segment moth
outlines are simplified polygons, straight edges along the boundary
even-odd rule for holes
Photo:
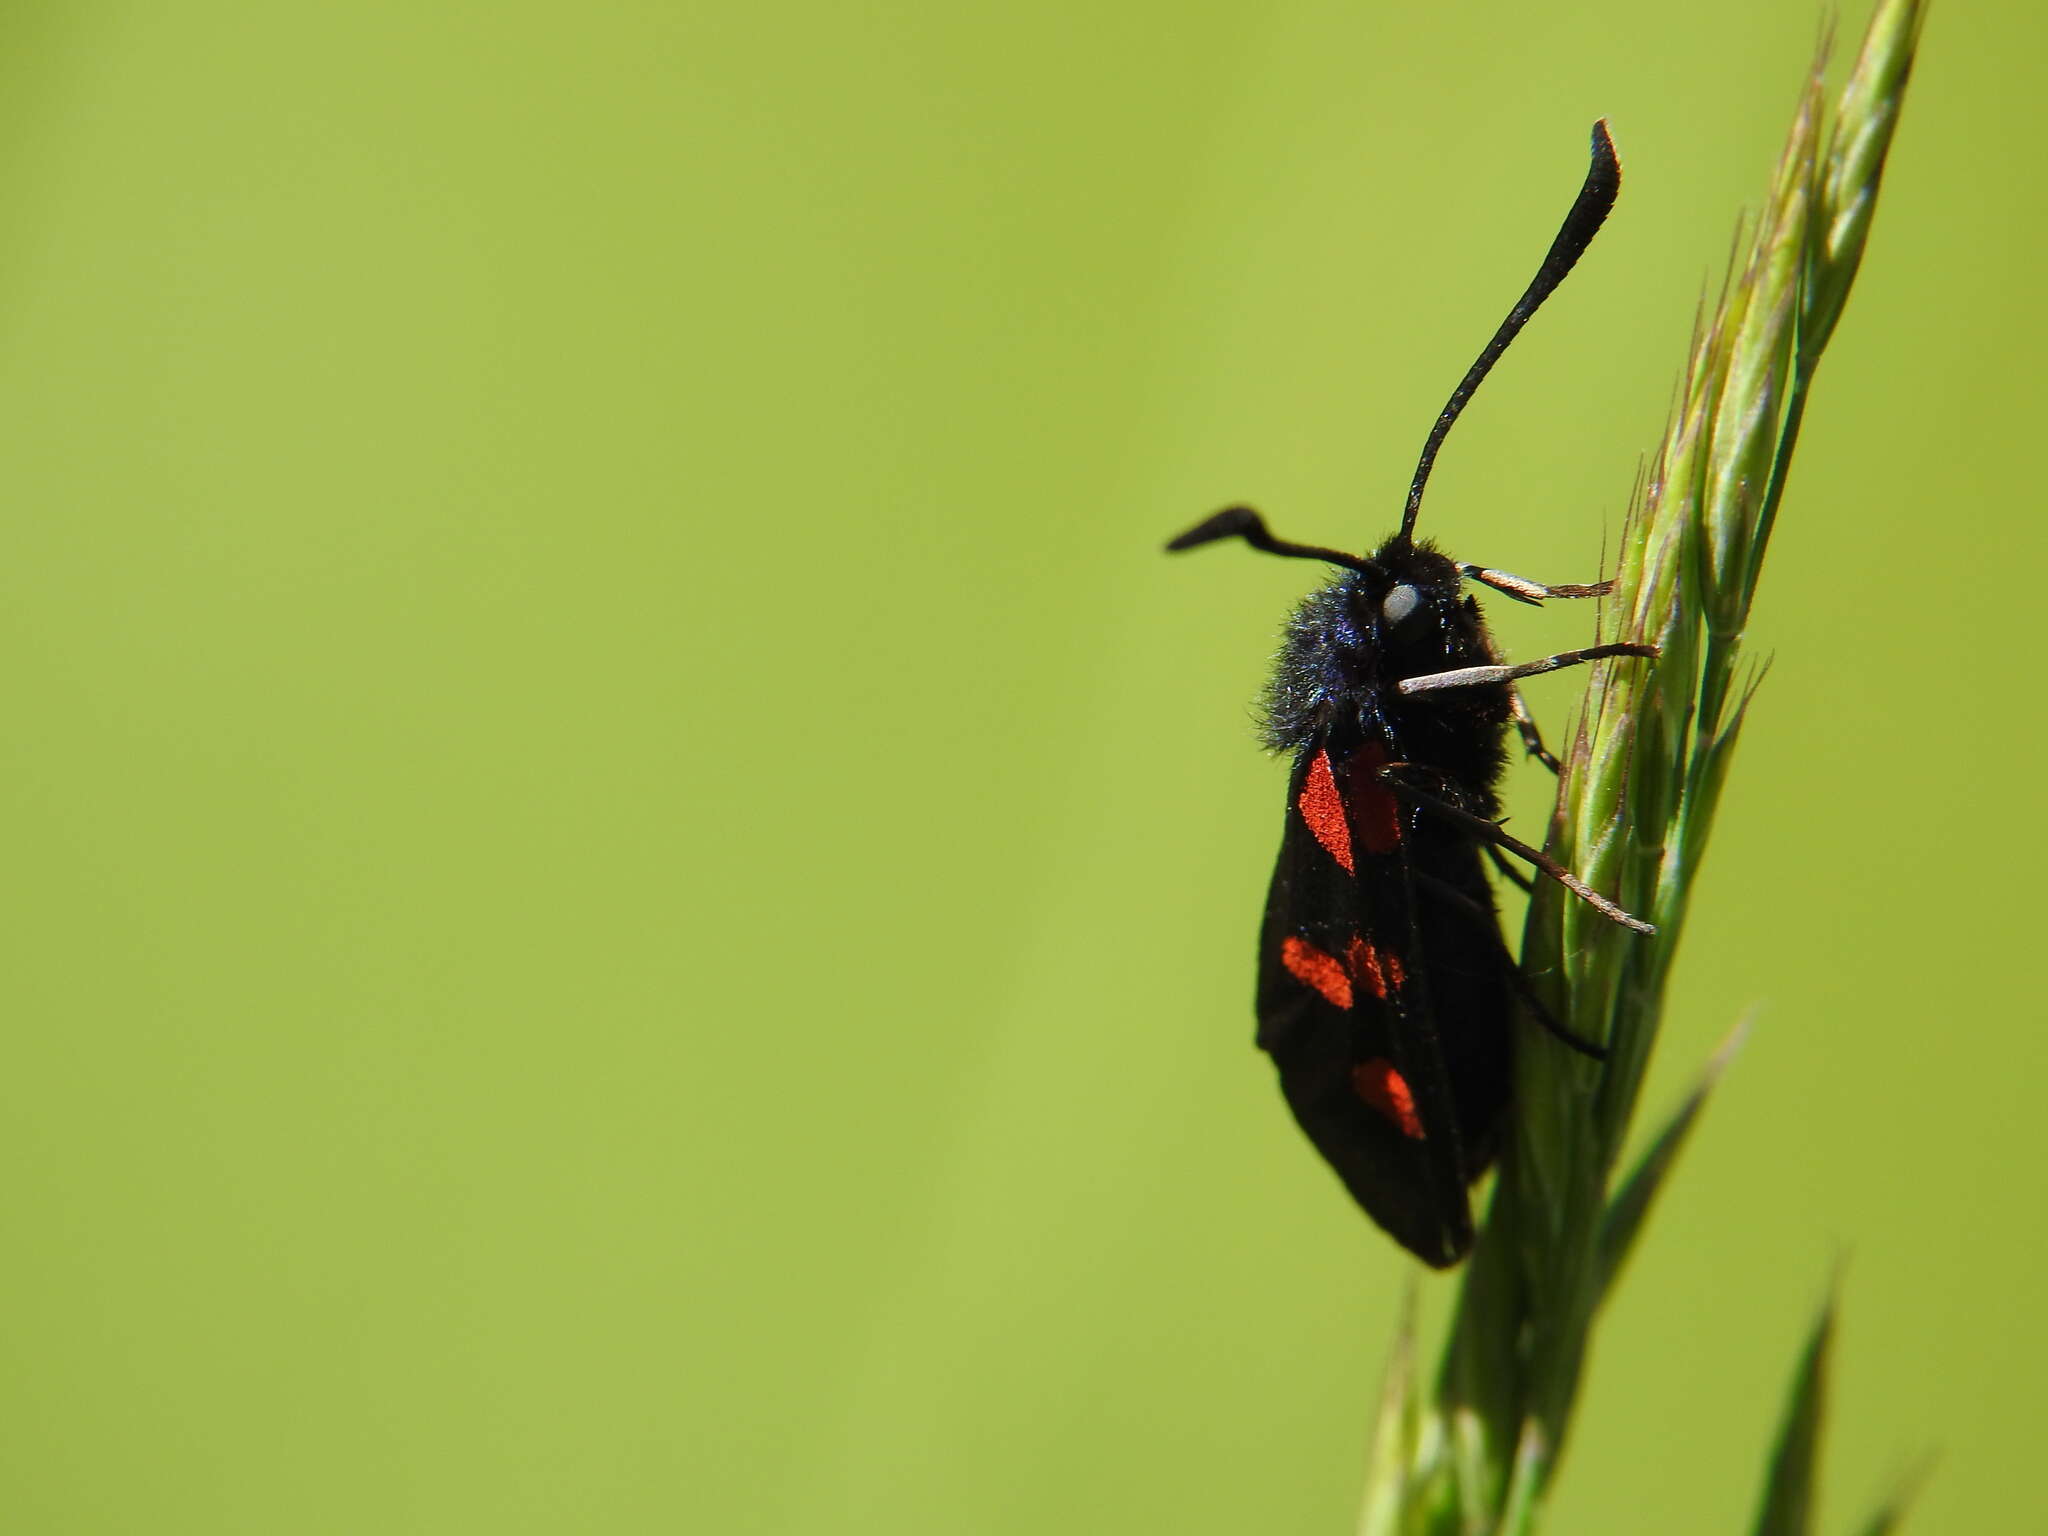
[[[1520,679],[1609,656],[1654,657],[1653,646],[1615,642],[1508,665],[1495,649],[1469,581],[1524,603],[1604,595],[1612,584],[1545,585],[1493,568],[1461,563],[1414,534],[1425,486],[1444,439],[1481,381],[1586,250],[1617,200],[1621,170],[1604,121],[1592,127],[1591,167],[1536,275],[1453,391],[1426,438],[1397,531],[1366,556],[1278,539],[1250,507],[1230,506],[1170,542],[1174,552],[1234,537],[1270,554],[1321,561],[1338,569],[1333,581],[1305,598],[1287,627],[1264,704],[1266,744],[1292,756],[1284,831],[1258,941],[1257,1044],[1272,1057],[1293,1116],[1360,1206],[1403,1246],[1436,1268],[1458,1263],[1475,1241],[1468,1189],[1496,1157],[1509,1105],[1517,1018],[1524,1009],[1565,1046],[1598,1059],[1602,1048],[1568,1032],[1537,1005],[1503,936],[1484,862],[1512,852],[1617,922],[1646,933],[1652,929],[1501,828],[1499,794],[1511,724],[1530,754],[1557,770],[1514,686]]]

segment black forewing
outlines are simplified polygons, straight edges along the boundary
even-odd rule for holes
[[[1490,923],[1491,900],[1468,841],[1459,854],[1395,808],[1375,769],[1389,757],[1385,747],[1325,730],[1299,754],[1290,780],[1286,824],[1263,923],[1259,972],[1258,1044],[1275,1059],[1285,1096],[1300,1125],[1360,1205],[1396,1239],[1432,1266],[1453,1265],[1474,1240],[1466,1187],[1491,1150],[1464,1145],[1460,1102],[1483,1123],[1473,1127],[1490,1144],[1499,1107],[1490,1085],[1454,1082],[1454,1065],[1488,1042],[1453,1031],[1448,1042],[1433,996],[1438,980],[1465,1003],[1483,967],[1430,959],[1421,934],[1450,919],[1442,945],[1458,950],[1457,932],[1478,933],[1479,912],[1464,910],[1467,864]],[[1333,785],[1342,806],[1341,838],[1327,796]],[[1486,1072],[1499,1071],[1504,1102],[1504,1065],[1475,1053]],[[1350,855],[1349,871],[1332,842]]]

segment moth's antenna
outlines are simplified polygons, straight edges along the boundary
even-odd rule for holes
[[[1620,168],[1604,119],[1593,124],[1591,136],[1591,163],[1583,185],[1532,281],[1450,396],[1427,438],[1408,494],[1398,538],[1403,543],[1410,541],[1427,479],[1441,445],[1472,394],[1521,329],[1573,268],[1611,211],[1619,191]]]
[[[1235,506],[1220,511],[1167,544],[1167,551],[1179,552],[1210,542],[1233,537],[1241,538],[1255,549],[1282,556],[1317,559],[1335,565],[1361,571],[1372,570],[1370,563],[1362,557],[1323,547],[1304,545],[1278,539],[1270,533],[1262,517],[1249,507]]]

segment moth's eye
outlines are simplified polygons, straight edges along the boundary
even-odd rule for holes
[[[1398,625],[1413,613],[1421,603],[1421,595],[1413,585],[1401,584],[1392,588],[1382,601],[1382,616],[1389,623]]]

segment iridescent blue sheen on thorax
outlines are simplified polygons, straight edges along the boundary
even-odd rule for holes
[[[1432,694],[1426,701],[1400,694],[1397,685],[1404,678],[1490,663],[1496,659],[1476,602],[1465,592],[1459,566],[1424,541],[1406,544],[1396,538],[1368,557],[1363,570],[1346,570],[1304,599],[1287,625],[1264,700],[1263,734],[1270,748],[1292,754],[1331,740],[1379,740],[1392,758],[1436,769],[1445,779],[1469,785],[1491,785],[1505,760],[1503,733],[1511,712],[1506,685],[1481,685]],[[1397,598],[1389,618],[1389,594],[1405,585],[1415,596]]]

